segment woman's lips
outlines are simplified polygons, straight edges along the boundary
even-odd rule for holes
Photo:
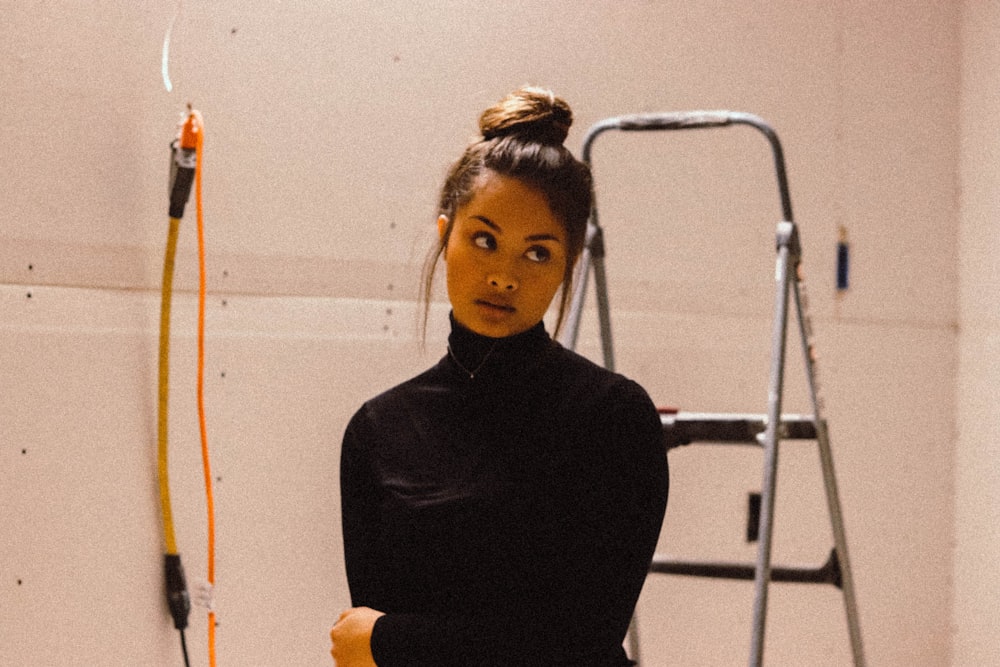
[[[506,303],[490,301],[480,299],[475,301],[476,305],[486,308],[492,311],[507,313],[512,313],[516,311],[514,307]]]

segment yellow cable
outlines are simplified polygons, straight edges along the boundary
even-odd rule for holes
[[[158,383],[159,389],[158,412],[158,461],[159,483],[166,554],[177,555],[177,550],[170,498],[168,463],[168,420],[170,323],[173,276],[180,219],[171,217],[164,261],[161,297],[161,304],[159,350],[159,372]]]

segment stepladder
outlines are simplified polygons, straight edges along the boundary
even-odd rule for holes
[[[754,581],[754,592],[748,665],[763,666],[769,588],[772,583],[828,584],[837,587],[842,593],[851,653],[855,667],[864,667],[865,661],[856,597],[827,421],[817,381],[816,355],[805,287],[801,274],[802,250],[798,227],[794,221],[782,147],[775,130],[757,115],[731,111],[691,111],[683,112],[632,114],[605,119],[592,126],[583,141],[582,160],[593,168],[592,151],[596,139],[608,131],[647,132],[744,126],[756,129],[766,137],[773,157],[782,215],[774,234],[774,292],[765,411],[758,414],[703,413],[666,410],[661,415],[666,450],[694,443],[753,445],[762,448],[762,474],[756,530],[757,556],[754,563],[740,563],[672,559],[656,553],[651,564],[651,573]],[[782,441],[811,440],[817,444],[833,545],[823,563],[814,567],[797,567],[772,564],[778,462]],[[575,288],[559,342],[574,350],[591,277],[594,284],[601,350],[605,367],[616,369],[611,328],[611,312],[605,264],[604,234],[595,202],[588,225],[586,241],[576,269]],[[790,321],[794,312],[811,414],[800,415],[782,412]],[[628,641],[631,657],[641,664],[637,626],[633,624]]]

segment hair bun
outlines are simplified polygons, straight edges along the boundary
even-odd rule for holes
[[[526,141],[532,141],[545,144],[562,145],[566,138],[573,121],[572,112],[568,104],[549,90],[535,87],[524,87],[511,93],[501,101],[483,112],[479,120],[479,126],[483,137],[487,140],[507,136],[516,136]]]

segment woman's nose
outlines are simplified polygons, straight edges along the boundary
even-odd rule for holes
[[[493,273],[487,276],[487,279],[491,287],[498,290],[505,291],[513,291],[517,289],[518,283],[516,279],[504,273]]]

